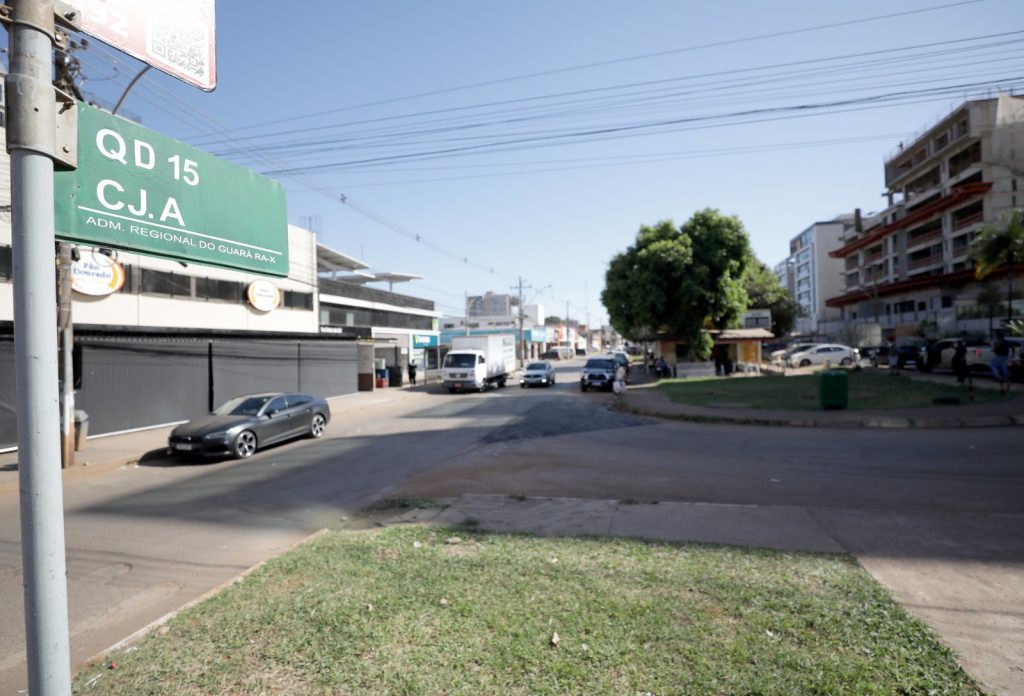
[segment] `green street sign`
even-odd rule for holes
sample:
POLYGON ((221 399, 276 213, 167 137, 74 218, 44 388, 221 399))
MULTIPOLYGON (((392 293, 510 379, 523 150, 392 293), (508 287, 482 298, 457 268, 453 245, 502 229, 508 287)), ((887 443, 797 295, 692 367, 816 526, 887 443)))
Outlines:
POLYGON ((78 103, 78 170, 55 172, 56 238, 66 241, 88 243, 199 264, 217 266, 276 276, 289 275, 287 222, 284 190, 271 179, 83 103, 78 103))

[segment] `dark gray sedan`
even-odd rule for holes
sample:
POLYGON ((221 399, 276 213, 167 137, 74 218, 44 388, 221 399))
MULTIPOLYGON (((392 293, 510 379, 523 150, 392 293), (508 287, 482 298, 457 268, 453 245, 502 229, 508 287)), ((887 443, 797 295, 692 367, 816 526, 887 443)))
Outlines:
POLYGON ((324 399, 304 394, 276 392, 235 397, 216 409, 209 415, 178 426, 170 434, 168 444, 171 453, 202 457, 231 456, 237 458, 249 458, 260 448, 289 439, 306 436, 318 438, 323 434, 330 417, 330 408, 324 399))

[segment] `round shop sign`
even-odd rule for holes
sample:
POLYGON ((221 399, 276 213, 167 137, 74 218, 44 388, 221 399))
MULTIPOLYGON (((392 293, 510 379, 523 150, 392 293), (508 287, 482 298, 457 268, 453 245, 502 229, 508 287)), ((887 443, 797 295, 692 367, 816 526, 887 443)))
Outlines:
POLYGON ((73 263, 71 271, 72 279, 72 289, 78 293, 94 296, 103 296, 111 294, 121 289, 125 281, 125 272, 123 267, 117 262, 107 257, 100 255, 100 261, 93 257, 97 255, 86 255, 73 263))
POLYGON ((254 309, 264 312, 268 312, 278 307, 281 302, 281 291, 271 282, 264 280, 258 280, 253 282, 248 286, 247 293, 247 297, 250 304, 254 309))

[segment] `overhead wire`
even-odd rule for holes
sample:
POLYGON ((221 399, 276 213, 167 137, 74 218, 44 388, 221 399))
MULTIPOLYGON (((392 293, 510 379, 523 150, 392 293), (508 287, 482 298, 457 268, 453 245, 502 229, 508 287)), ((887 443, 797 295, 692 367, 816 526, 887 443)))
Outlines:
POLYGON ((527 80, 559 74, 677 54, 735 45, 763 40, 867 23, 981 3, 988 0, 961 0, 961 1, 874 16, 755 35, 636 55, 523 74, 412 94, 345 107, 330 109, 308 114, 272 120, 235 129, 244 130, 330 114, 389 104, 518 81, 527 80))

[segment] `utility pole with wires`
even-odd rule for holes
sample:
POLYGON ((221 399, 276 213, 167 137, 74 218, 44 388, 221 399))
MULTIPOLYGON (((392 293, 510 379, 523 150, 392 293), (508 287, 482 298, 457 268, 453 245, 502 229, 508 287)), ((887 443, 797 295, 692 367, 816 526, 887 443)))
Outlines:
POLYGON ((524 304, 523 290, 532 288, 530 285, 525 285, 521 275, 518 279, 518 285, 510 288, 514 290, 518 287, 518 333, 519 355, 519 366, 521 370, 524 364, 525 356, 524 323, 524 304))

